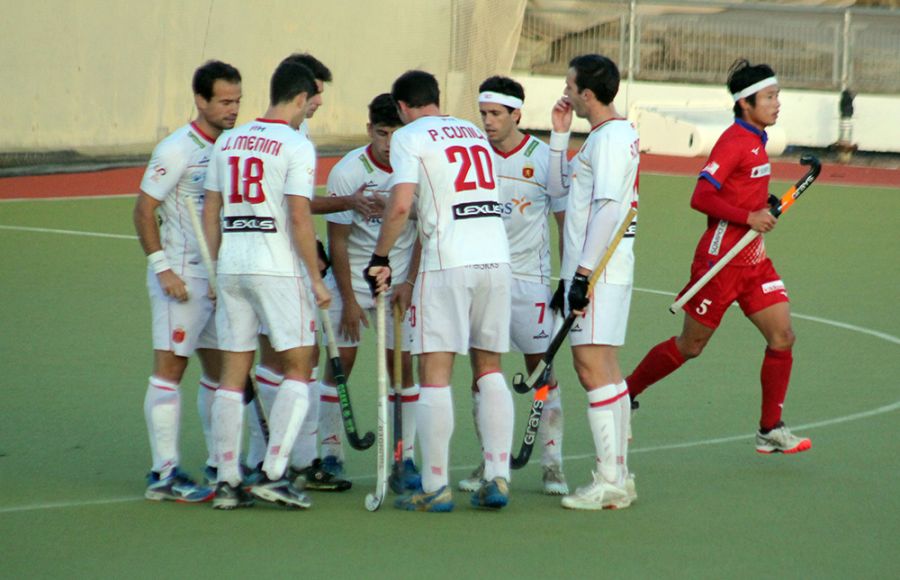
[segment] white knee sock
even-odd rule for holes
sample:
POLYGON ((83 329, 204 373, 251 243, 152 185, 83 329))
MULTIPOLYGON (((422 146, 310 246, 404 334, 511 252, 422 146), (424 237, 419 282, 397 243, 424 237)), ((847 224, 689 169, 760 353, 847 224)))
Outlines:
POLYGON ((266 456, 262 469, 270 480, 277 480, 281 478, 286 470, 292 447, 298 434, 309 406, 309 391, 307 383, 291 379, 285 379, 279 388, 270 416, 270 439, 266 456))
POLYGON ((539 429, 539 435, 542 446, 542 457, 541 462, 542 466, 555 465, 562 467, 563 415, 561 400, 561 391, 558 385, 549 390, 542 413, 541 423, 539 429))
POLYGON ((437 387, 428 386, 421 389, 416 411, 417 433, 422 461, 421 472, 424 492, 433 492, 448 484, 449 445, 454 425, 453 405, 450 385, 437 387))
POLYGON ((179 385, 156 377, 150 376, 144 402, 144 412, 150 441, 152 458, 152 470, 159 474, 161 478, 167 477, 178 464, 179 460, 178 447, 178 436, 180 420, 180 396, 179 385))
POLYGON ((628 436, 631 413, 631 401, 626 383, 623 381, 616 385, 618 399, 616 402, 614 411, 616 415, 618 430, 617 469, 617 485, 624 488, 628 474, 627 458, 629 441, 628 436))
MULTIPOLYGON (((419 396, 419 385, 414 385, 413 387, 402 389, 400 393, 401 399, 401 434, 403 442, 402 459, 414 459, 415 455, 415 444, 416 428, 415 411, 419 396)), ((389 394, 389 422, 393 427, 394 421, 394 400, 395 394, 392 390, 389 394)))
POLYGON ((615 410, 618 406, 617 389, 615 384, 608 384, 588 392, 588 418, 596 450, 596 471, 603 479, 612 484, 616 484, 618 479, 617 459, 619 448, 619 431, 617 423, 615 410))
MULTIPOLYGON (((260 427, 255 403, 251 402, 247 407, 248 419, 249 442, 246 461, 249 468, 255 468, 264 460, 267 446, 264 435, 260 427)), ((283 380, 283 376, 261 365, 257 365, 255 369, 255 376, 259 397, 267 416, 271 414, 272 406, 277 395, 279 386, 283 380)))
POLYGON ((291 453, 291 466, 297 469, 301 469, 310 465, 318 456, 318 419, 320 403, 320 383, 314 379, 308 386, 308 409, 291 453))
POLYGON ((342 447, 343 435, 343 424, 341 416, 340 406, 336 387, 321 383, 320 390, 320 398, 318 430, 320 439, 322 457, 333 456, 337 457, 339 461, 343 461, 343 451, 342 447))
POLYGON ((239 461, 242 434, 243 412, 243 393, 219 388, 216 393, 212 407, 212 431, 216 446, 216 461, 218 468, 218 482, 229 482, 233 487, 241 484, 241 475, 239 461))
POLYGON ((197 398, 197 405, 208 453, 206 465, 215 467, 215 442, 212 433, 212 412, 211 410, 216 391, 219 386, 218 382, 213 381, 204 375, 200 379, 197 398))
POLYGON ((511 393, 502 374, 496 371, 481 376, 477 381, 481 399, 478 423, 482 438, 483 453, 485 461, 484 480, 489 481, 499 476, 510 481, 510 456, 512 444, 514 421, 514 407, 511 393))

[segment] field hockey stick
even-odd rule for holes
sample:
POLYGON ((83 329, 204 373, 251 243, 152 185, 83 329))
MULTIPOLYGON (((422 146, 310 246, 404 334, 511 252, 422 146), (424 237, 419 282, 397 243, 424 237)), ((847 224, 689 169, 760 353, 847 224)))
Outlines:
POLYGON ((343 425, 350 445, 357 450, 365 450, 371 447, 375 441, 375 434, 369 431, 360 439, 350 400, 346 377, 340 357, 334 332, 329 313, 326 309, 321 309, 321 316, 326 335, 328 355, 332 378, 334 380, 340 406, 343 425))
POLYGON ((376 488, 374 492, 366 495, 365 506, 368 511, 376 511, 381 507, 387 491, 390 451, 386 439, 386 432, 388 420, 387 398, 388 378, 385 349, 386 345, 385 298, 384 293, 380 293, 376 296, 377 374, 378 391, 377 406, 377 429, 376 488))
MULTIPOLYGON (((193 196, 189 194, 184 197, 184 202, 190 217, 190 222, 196 238, 203 263, 207 271, 209 285, 215 295, 217 291, 217 282, 216 271, 200 220, 200 214, 193 196)), ((257 386, 248 374, 245 383, 243 393, 243 401, 245 405, 254 404, 259 426, 267 446, 269 439, 269 430, 266 410, 259 395, 257 386)))
MULTIPOLYGON (((669 307, 669 311, 674 314, 690 300, 722 269, 739 253, 755 239, 759 236, 760 232, 751 229, 708 271, 673 303, 669 307)), ((771 209, 770 213, 776 218, 780 217, 815 180, 821 171, 821 162, 813 155, 803 155, 800 160, 800 164, 810 166, 809 170, 781 197, 779 205, 771 209)))
MULTIPOLYGON (((552 340, 546 352, 532 373, 525 379, 523 373, 515 373, 512 383, 514 389, 521 394, 531 391, 536 385, 545 383, 549 380, 550 368, 557 352, 574 324, 576 317, 575 312, 570 312, 566 317, 561 327, 552 340)), ((637 209, 632 207, 619 227, 611 241, 607 249, 590 276, 586 294, 590 295, 596 283, 637 214, 637 209)))
MULTIPOLYGON (((536 389, 519 452, 509 460, 512 469, 520 469, 527 464, 531 456, 541 422, 544 405, 549 394, 549 380, 551 376, 551 372, 546 372, 542 378, 542 385, 536 389)), ((554 315, 555 321, 554 336, 562 326, 562 315, 554 315)))
POLYGON ((393 390, 394 400, 393 407, 394 415, 392 428, 393 434, 393 457, 392 476, 399 479, 402 474, 402 455, 404 444, 402 436, 402 350, 403 343, 402 326, 403 312, 399 304, 395 304, 393 310, 393 327, 394 337, 393 360, 393 390))

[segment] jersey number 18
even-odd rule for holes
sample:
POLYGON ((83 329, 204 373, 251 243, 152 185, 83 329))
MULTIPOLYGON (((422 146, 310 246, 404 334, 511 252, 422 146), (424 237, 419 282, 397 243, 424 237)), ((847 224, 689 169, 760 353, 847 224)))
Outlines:
POLYGON ((264 202, 266 198, 262 183, 264 173, 263 160, 256 157, 247 157, 244 161, 242 170, 240 166, 241 158, 237 156, 230 156, 228 160, 231 176, 231 190, 228 203, 239 204, 245 201, 252 204, 256 204, 264 202))

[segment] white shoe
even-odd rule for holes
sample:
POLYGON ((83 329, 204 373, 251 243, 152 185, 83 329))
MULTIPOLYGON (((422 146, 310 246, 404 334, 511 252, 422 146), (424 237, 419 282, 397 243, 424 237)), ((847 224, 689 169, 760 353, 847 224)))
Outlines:
POLYGON ((569 494, 569 488, 561 468, 560 464, 551 464, 543 466, 543 493, 547 495, 554 495, 563 496, 569 494))
POLYGON ((461 480, 458 484, 458 490, 466 492, 476 492, 482 488, 484 471, 484 461, 472 472, 468 478, 461 480))
POLYGON ((779 422, 768 434, 756 433, 756 448, 757 452, 765 454, 779 453, 792 454, 809 450, 811 447, 811 442, 809 438, 794 436, 783 422, 779 422))
POLYGON ((566 496, 561 500, 561 504, 564 508, 586 510, 619 509, 630 507, 631 500, 627 491, 606 481, 594 471, 592 484, 577 488, 575 494, 566 496))
POLYGON ((638 496, 636 490, 635 480, 635 476, 633 473, 629 473, 626 480, 625 490, 627 494, 628 500, 629 505, 637 501, 638 496))

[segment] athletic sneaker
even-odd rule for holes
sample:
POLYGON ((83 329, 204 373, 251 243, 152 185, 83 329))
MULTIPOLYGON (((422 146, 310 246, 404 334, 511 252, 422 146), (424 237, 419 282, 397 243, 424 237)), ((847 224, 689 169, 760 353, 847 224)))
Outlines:
POLYGON ((478 491, 473 494, 471 498, 471 504, 476 507, 481 507, 499 509, 505 507, 509 501, 509 484, 507 480, 501 477, 497 477, 483 484, 478 491))
POLYGON ((394 503, 395 508, 408 511, 433 512, 448 512, 452 511, 455 505, 452 498, 452 493, 448 486, 445 485, 436 491, 428 493, 421 490, 408 493, 396 499, 394 503))
POLYGON ((186 474, 175 467, 167 477, 161 478, 157 472, 150 472, 147 477, 148 486, 145 492, 145 499, 159 501, 174 501, 184 503, 196 503, 209 501, 213 498, 214 492, 210 487, 199 485, 186 474))
POLYGON ((343 462, 338 457, 331 455, 322 458, 322 469, 323 469, 335 477, 340 477, 344 473, 343 462))
POLYGON ((310 498, 303 492, 299 490, 285 477, 278 480, 271 480, 266 477, 262 481, 251 488, 250 492, 259 499, 292 508, 301 509, 306 509, 312 506, 310 498))
POLYGON ((227 482, 222 482, 217 484, 213 501, 213 509, 229 510, 246 507, 252 507, 255 501, 252 495, 241 486, 233 487, 227 482))
POLYGON ((543 466, 543 493, 547 495, 567 495, 569 492, 569 488, 561 468, 560 464, 552 464, 543 466))
POLYGON ((402 494, 408 491, 414 491, 421 488, 421 476, 412 458, 406 458, 402 463, 393 465, 391 473, 388 480, 389 485, 392 491, 397 494, 402 494))
POLYGON ((475 492, 479 490, 483 483, 484 467, 484 463, 483 459, 481 463, 477 468, 473 470, 469 477, 460 481, 458 484, 458 490, 466 492, 475 492))
POLYGON ((324 491, 329 491, 342 492, 348 490, 352 487, 352 482, 340 478, 334 475, 325 469, 322 460, 316 458, 310 466, 299 470, 292 468, 289 469, 289 476, 292 481, 294 486, 299 490, 324 491))
POLYGON ((577 488, 575 494, 566 496, 560 501, 563 508, 585 510, 622 509, 630 506, 631 500, 627 491, 606 481, 594 471, 592 484, 577 488))
POLYGON ((759 432, 756 435, 756 451, 764 454, 779 453, 791 454, 805 451, 811 449, 811 440, 808 438, 800 437, 793 435, 783 422, 779 422, 776 427, 766 434, 759 432))
POLYGON ((254 467, 244 466, 242 470, 243 474, 243 485, 248 489, 262 481, 266 477, 262 470, 263 463, 261 462, 254 467))

